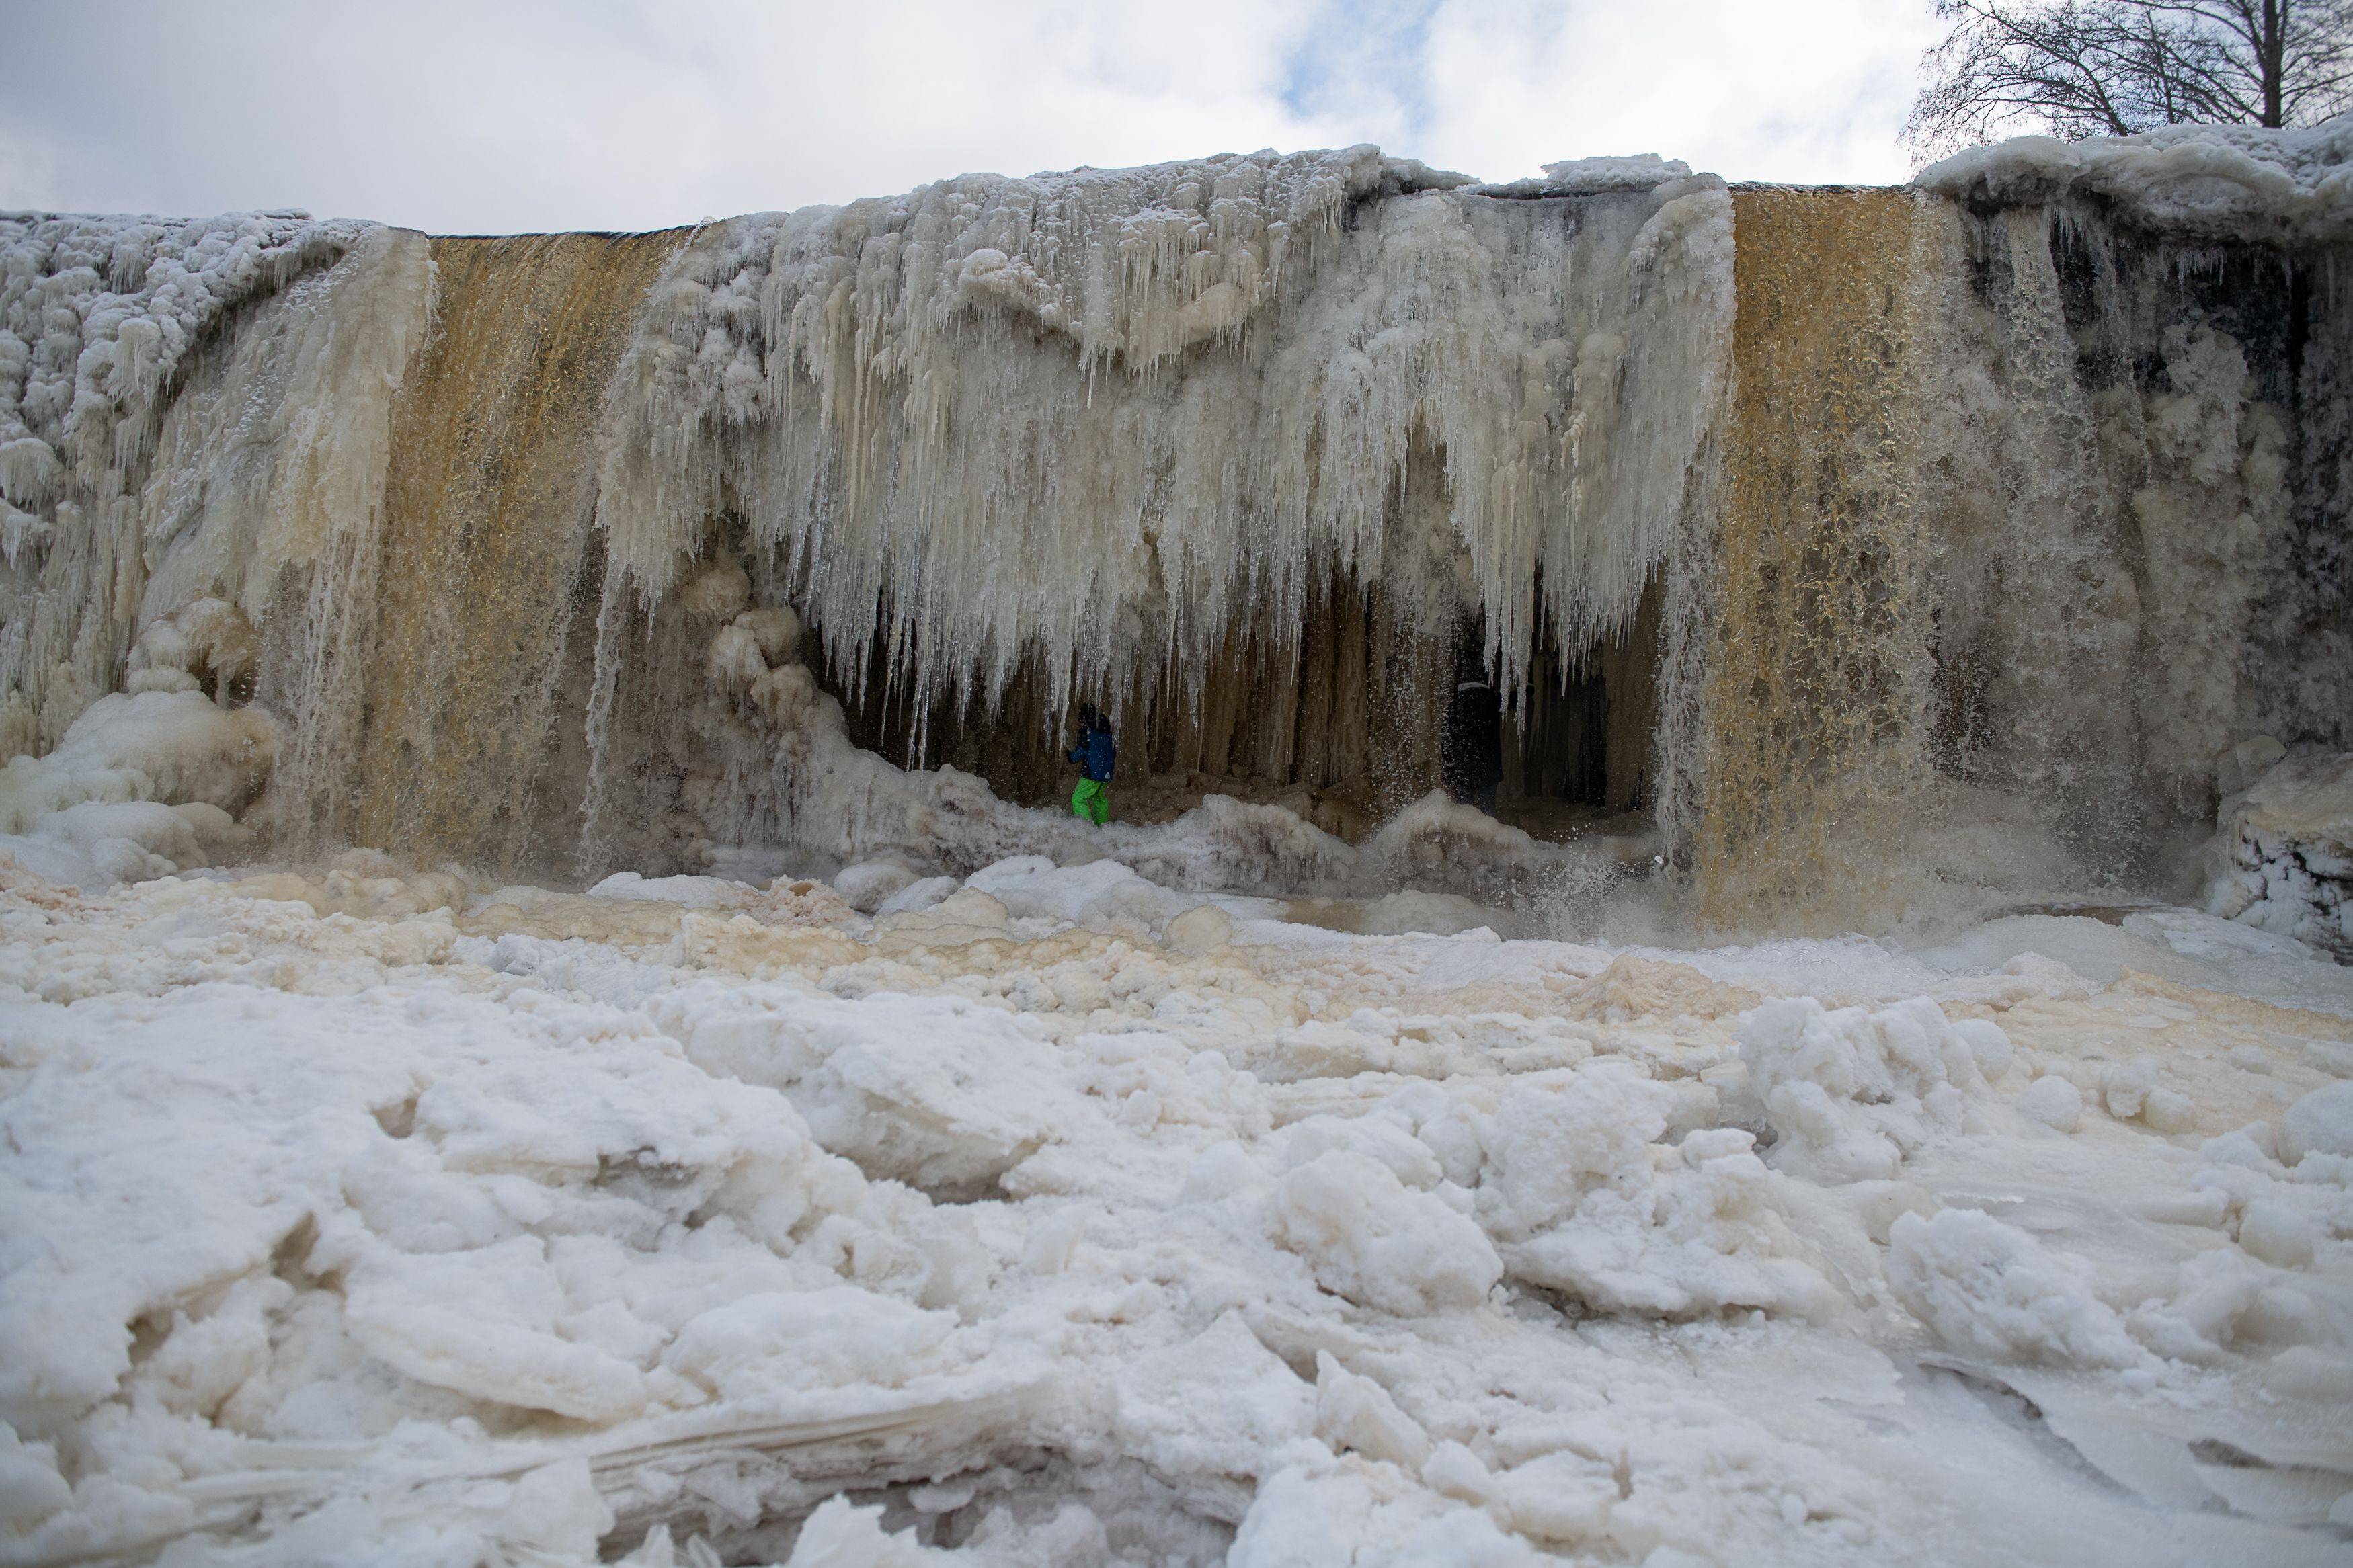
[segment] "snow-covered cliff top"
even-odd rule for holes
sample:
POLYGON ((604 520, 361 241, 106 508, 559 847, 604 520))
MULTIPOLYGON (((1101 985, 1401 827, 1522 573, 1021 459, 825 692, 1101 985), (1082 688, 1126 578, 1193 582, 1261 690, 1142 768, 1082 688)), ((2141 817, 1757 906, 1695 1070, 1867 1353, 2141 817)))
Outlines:
POLYGON ((2253 240, 2300 245, 2330 244, 2353 239, 2353 113, 2310 129, 2277 131, 2242 126, 2177 126, 2131 137, 2068 142, 2043 136, 2021 137, 1957 154, 1921 171, 1917 184, 1952 198, 1987 200, 2006 205, 2045 203, 2070 196, 2101 198, 2119 205, 2138 222, 2177 239, 2253 240))

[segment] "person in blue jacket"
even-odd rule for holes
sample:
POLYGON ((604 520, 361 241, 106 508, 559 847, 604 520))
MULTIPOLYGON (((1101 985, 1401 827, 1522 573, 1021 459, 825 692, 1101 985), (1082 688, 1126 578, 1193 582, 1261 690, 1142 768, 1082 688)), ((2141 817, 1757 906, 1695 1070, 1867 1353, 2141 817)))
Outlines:
POLYGON ((1081 705, 1078 744, 1067 754, 1067 760, 1081 765, 1083 775, 1074 790, 1071 804, 1073 815, 1101 826, 1108 820, 1108 798, 1105 787, 1113 776, 1117 749, 1110 723, 1090 702, 1081 705))

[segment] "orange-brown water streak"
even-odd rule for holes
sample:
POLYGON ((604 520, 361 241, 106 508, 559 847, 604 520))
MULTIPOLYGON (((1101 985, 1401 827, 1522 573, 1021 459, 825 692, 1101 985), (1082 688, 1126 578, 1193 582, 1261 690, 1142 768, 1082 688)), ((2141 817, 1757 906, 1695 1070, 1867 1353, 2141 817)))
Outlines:
POLYGON ((347 829, 356 841, 506 868, 568 833, 579 784, 550 776, 557 699, 590 551, 596 467, 594 441, 604 394, 640 301, 683 235, 673 231, 635 236, 574 235, 434 238, 438 321, 396 413, 379 580, 377 658, 369 677, 367 721, 347 829))
POLYGON ((1716 535, 1703 705, 1700 812, 1693 844, 1703 919, 1717 924, 1840 924, 1869 899, 1870 870, 1897 827, 1901 798, 1918 777, 1927 689, 1926 548, 1910 483, 1917 416, 1924 197, 1906 192, 1759 189, 1736 193, 1735 388, 1716 535))

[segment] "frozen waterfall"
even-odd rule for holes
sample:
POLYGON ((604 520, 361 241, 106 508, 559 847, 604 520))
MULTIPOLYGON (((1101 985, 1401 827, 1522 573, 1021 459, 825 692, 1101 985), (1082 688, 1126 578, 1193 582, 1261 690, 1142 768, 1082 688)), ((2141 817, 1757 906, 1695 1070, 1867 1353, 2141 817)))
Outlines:
POLYGON ((447 239, 271 214, 200 222, 10 217, 0 319, 1 734, 37 758, 103 693, 179 679, 281 726, 274 778, 248 824, 291 844, 366 843, 487 867, 688 867, 765 846, 971 866, 1058 843, 1069 825, 1039 813, 1066 714, 1083 699, 1117 716, 1140 763, 1139 812, 1192 822, 1191 848, 1121 844, 1199 881, 1334 887, 1394 870, 1522 890, 1586 828, 1649 847, 1712 921, 1846 922, 1951 887, 2178 886, 2245 745, 2345 746, 2353 657, 2345 584, 2353 308, 2338 280, 2351 129, 2005 146, 1945 163, 1901 191, 1736 187, 1661 159, 1596 159, 1494 186, 1360 149, 1012 178, 972 174, 897 196, 648 236, 447 239), (1507 697, 1507 802, 1535 837, 1405 811, 1436 782, 1438 717, 1466 660, 1507 697))

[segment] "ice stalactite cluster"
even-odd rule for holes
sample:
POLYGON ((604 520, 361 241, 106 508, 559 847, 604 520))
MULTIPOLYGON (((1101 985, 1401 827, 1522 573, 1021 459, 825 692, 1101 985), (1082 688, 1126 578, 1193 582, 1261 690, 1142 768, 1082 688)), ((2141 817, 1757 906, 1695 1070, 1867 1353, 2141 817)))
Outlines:
MULTIPOLYGON (((1487 654, 1508 689, 1523 680, 1541 626, 1575 649, 1620 627, 1683 527, 1683 497, 1720 397, 1730 316, 1730 202, 1719 181, 1652 161, 1635 172, 1564 165, 1535 193, 1492 194, 1362 149, 1012 180, 973 176, 887 200, 715 226, 697 237, 657 288, 609 408, 597 509, 610 553, 607 622, 659 601, 732 518, 779 590, 813 622, 838 668, 862 672, 878 648, 918 703, 952 690, 992 705, 1028 659, 1046 671, 1052 711, 1084 692, 1116 709, 1166 689, 1193 698, 1232 626, 1251 627, 1273 668, 1293 659, 1311 591, 1328 572, 1388 590, 1426 636, 1483 615, 1487 654), (1402 505, 1416 463, 1443 475, 1433 507, 1402 505)), ((598 672, 607 688, 630 679, 617 647, 598 672)))
MULTIPOLYGON (((659 860, 681 838, 690 864, 716 863, 749 846, 782 846, 821 861, 902 865, 907 881, 934 869, 964 875, 1011 857, 1037 858, 1041 865, 1102 858, 1106 871, 1130 867, 1166 887, 1195 890, 1262 887, 1306 894, 1416 886, 1508 897, 1566 875, 1609 882, 1620 873, 1605 851, 1541 843, 1474 810, 1433 796, 1416 803, 1355 844, 1321 830, 1283 806, 1213 795, 1169 824, 1091 826, 1058 808, 1026 808, 1000 799, 983 780, 955 769, 904 770, 851 741, 839 699, 823 689, 807 662, 818 637, 791 609, 756 603, 751 576, 731 561, 691 572, 657 618, 639 700, 670 719, 694 751, 671 817, 641 823, 592 818, 625 864, 659 860)), ((610 811, 610 795, 590 801, 610 811)))

